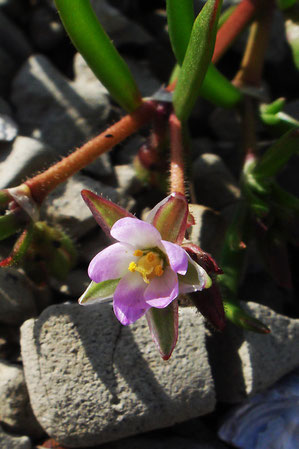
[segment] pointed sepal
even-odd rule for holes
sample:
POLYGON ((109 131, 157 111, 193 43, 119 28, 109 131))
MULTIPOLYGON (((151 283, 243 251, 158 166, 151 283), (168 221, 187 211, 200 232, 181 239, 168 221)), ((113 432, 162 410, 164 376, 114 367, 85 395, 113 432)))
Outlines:
POLYGON ((124 209, 116 204, 88 190, 82 190, 81 194, 83 199, 91 211, 96 221, 105 233, 110 237, 110 232, 111 228, 115 222, 122 218, 127 217, 135 217, 124 209))
POLYGON ((149 309, 146 315, 147 320, 152 337, 154 342, 159 350, 163 360, 168 360, 170 357, 176 345, 178 337, 178 303, 175 299, 170 305, 163 309, 153 308, 149 309))
POLYGON ((114 280, 109 280, 98 283, 92 281, 89 285, 85 291, 78 300, 80 305, 88 305, 100 302, 101 303, 109 301, 112 299, 114 292, 120 280, 121 279, 112 279, 114 280))
POLYGON ((187 227, 188 211, 188 204, 185 196, 179 193, 174 192, 155 206, 149 214, 146 221, 150 222, 154 226, 158 229, 163 239, 175 243, 180 244, 184 239, 187 227))

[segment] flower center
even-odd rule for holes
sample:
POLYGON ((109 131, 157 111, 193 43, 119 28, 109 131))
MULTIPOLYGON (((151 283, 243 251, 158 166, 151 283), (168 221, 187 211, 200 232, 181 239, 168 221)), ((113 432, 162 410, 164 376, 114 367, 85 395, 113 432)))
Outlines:
POLYGON ((144 282, 149 283, 151 279, 157 276, 161 276, 164 272, 163 267, 164 263, 163 259, 159 253, 153 250, 143 251, 138 249, 134 252, 134 256, 140 257, 136 264, 135 262, 130 262, 128 269, 132 272, 138 272, 143 278, 144 282))

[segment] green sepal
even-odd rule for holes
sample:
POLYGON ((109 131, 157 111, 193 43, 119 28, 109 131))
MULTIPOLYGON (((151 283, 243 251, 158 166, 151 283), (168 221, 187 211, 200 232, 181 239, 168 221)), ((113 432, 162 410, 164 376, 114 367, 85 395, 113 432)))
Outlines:
POLYGON ((124 209, 116 204, 88 190, 82 190, 81 194, 83 199, 91 211, 96 221, 107 235, 110 236, 110 232, 111 228, 115 222, 122 218, 127 217, 135 217, 124 209))
POLYGON ((179 244, 183 241, 187 229, 188 207, 187 199, 184 195, 174 192, 156 206, 151 212, 152 218, 148 216, 148 220, 157 228, 161 235, 163 240, 165 240, 179 244))
POLYGON ((165 308, 160 309, 156 308, 152 308, 147 311, 146 316, 149 327, 153 340, 158 348, 163 359, 164 360, 168 360, 170 357, 176 345, 178 337, 178 301, 174 300, 170 305, 165 308))
POLYGON ((223 304, 226 318, 239 327, 253 332, 262 334, 266 334, 270 333, 270 329, 263 323, 257 319, 251 316, 241 308, 237 302, 225 300, 224 299, 223 304))
POLYGON ((217 30, 217 26, 222 2, 221 0, 208 0, 197 17, 195 21, 192 29, 188 46, 174 93, 173 98, 174 109, 179 120, 183 121, 187 120, 192 110, 198 96, 200 92, 200 88, 210 63, 213 54, 217 30))
POLYGON ((121 279, 115 279, 111 280, 107 280, 99 283, 92 281, 88 287, 78 300, 79 304, 83 305, 87 305, 100 301, 98 300, 104 301, 112 298, 115 290, 120 280, 121 279))
POLYGON ((299 121, 282 111, 285 105, 285 98, 280 98, 269 104, 262 104, 259 109, 260 117, 261 121, 265 124, 272 127, 274 126, 280 133, 284 133, 291 129, 299 127, 299 121))
POLYGON ((116 102, 128 112, 132 112, 140 106, 142 102, 141 96, 134 79, 127 65, 118 52, 100 24, 90 4, 90 0, 55 0, 56 6, 60 15, 62 22, 74 45, 82 55, 99 80, 107 89, 116 102))

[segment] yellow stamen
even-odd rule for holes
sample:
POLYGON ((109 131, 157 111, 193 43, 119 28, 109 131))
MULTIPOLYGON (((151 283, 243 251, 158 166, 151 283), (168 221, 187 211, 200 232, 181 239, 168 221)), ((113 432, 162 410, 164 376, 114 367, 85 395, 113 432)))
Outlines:
POLYGON ((137 249, 136 251, 135 249, 134 256, 139 257, 143 256, 143 251, 142 251, 139 249, 137 249))
POLYGON ((162 269, 162 265, 157 265, 156 267, 155 265, 154 271, 155 275, 159 277, 163 275, 162 274, 164 273, 163 267, 162 269))
POLYGON ((135 262, 131 262, 129 265, 128 270, 132 272, 135 272, 137 267, 137 266, 135 262))
POLYGON ((131 272, 138 272, 142 277, 145 283, 149 283, 151 279, 152 279, 156 276, 162 276, 164 272, 163 267, 164 263, 159 253, 154 251, 150 251, 148 252, 138 249, 134 251, 134 256, 139 257, 138 262, 133 262, 133 261, 129 264, 128 269, 131 272))

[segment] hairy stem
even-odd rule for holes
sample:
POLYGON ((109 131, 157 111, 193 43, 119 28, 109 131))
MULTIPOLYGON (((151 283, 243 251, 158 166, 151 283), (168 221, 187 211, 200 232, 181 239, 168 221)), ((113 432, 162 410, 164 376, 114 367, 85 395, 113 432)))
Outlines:
POLYGON ((119 121, 94 138, 89 141, 81 147, 76 150, 71 154, 42 173, 26 181, 27 186, 29 187, 33 198, 37 203, 41 203, 48 194, 60 184, 65 181, 71 176, 92 162, 98 157, 122 141, 135 132, 151 119, 155 115, 156 105, 152 102, 145 102, 137 110, 130 114, 125 116, 119 121))
POLYGON ((171 152, 170 175, 170 192, 177 192, 185 195, 184 174, 184 156, 183 158, 184 151, 183 142, 182 125, 180 121, 176 116, 174 112, 169 117, 170 135, 171 152))

